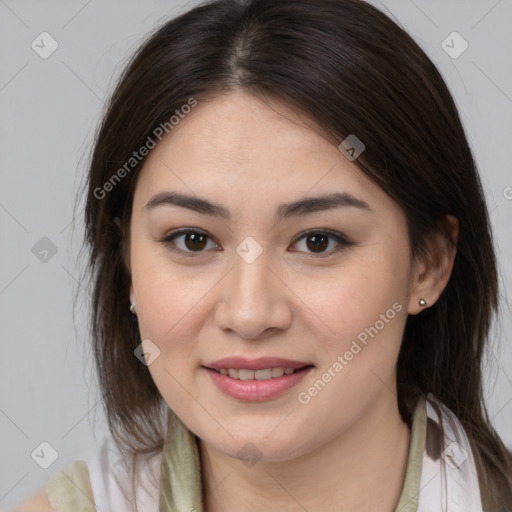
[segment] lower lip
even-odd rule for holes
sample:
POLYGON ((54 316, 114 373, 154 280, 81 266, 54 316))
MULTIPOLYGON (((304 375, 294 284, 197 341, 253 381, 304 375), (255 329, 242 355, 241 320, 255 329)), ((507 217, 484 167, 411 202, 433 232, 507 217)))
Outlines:
POLYGON ((314 368, 311 365, 289 375, 284 375, 281 377, 264 380, 243 380, 235 379, 223 375, 209 368, 204 368, 210 376, 217 387, 224 393, 229 396, 240 400, 251 401, 259 401, 271 399, 280 395, 300 382, 308 372, 314 368))

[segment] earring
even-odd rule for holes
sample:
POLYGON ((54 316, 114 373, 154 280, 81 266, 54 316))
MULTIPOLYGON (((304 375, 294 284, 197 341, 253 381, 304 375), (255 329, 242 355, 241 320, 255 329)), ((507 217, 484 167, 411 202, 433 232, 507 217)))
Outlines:
POLYGON ((419 305, 423 307, 427 305, 427 303, 422 297, 419 301, 419 305))
POLYGON ((136 315, 135 304, 131 302, 130 305, 130 312, 134 315, 136 315))

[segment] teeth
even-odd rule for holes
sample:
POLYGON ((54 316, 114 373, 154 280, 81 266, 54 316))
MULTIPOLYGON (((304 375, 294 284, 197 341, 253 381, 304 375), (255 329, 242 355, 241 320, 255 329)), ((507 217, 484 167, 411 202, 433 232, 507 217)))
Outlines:
POLYGON ((267 380, 273 378, 278 378, 284 375, 289 375, 294 373, 297 370, 293 368, 287 368, 277 367, 275 368, 270 368, 257 370, 245 369, 220 369, 219 371, 222 375, 231 377, 231 378, 239 380, 267 380))
POLYGON ((272 368, 271 371, 271 375, 273 378, 277 377, 281 377, 284 373, 284 369, 279 367, 275 368, 272 368))

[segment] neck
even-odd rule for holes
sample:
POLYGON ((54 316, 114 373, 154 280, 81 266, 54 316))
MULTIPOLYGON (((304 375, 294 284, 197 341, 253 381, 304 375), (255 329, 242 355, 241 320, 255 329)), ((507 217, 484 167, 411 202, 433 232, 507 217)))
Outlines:
POLYGON ((273 510, 288 512, 302 511, 317 512, 328 510, 343 512, 362 510, 369 512, 393 512, 398 502, 405 477, 410 440, 410 431, 400 417, 395 396, 386 389, 382 395, 363 416, 348 429, 316 450, 291 460, 280 462, 266 462, 262 460, 249 467, 239 460, 228 456, 201 441, 200 452, 206 512, 224 512, 228 510, 243 510, 247 512, 259 512, 273 510))

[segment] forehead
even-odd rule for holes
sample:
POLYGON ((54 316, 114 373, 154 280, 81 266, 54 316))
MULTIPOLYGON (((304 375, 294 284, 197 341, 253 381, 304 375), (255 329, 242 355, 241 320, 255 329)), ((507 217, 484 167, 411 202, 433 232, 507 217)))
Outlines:
POLYGON ((270 105, 253 96, 238 93, 223 96, 204 102, 198 101, 198 105, 176 125, 148 155, 139 176, 135 199, 144 198, 162 191, 175 190, 210 198, 219 203, 258 208, 303 196, 342 192, 358 196, 373 197, 373 201, 388 198, 358 167, 341 153, 336 145, 330 142, 287 105, 275 100, 270 105))

